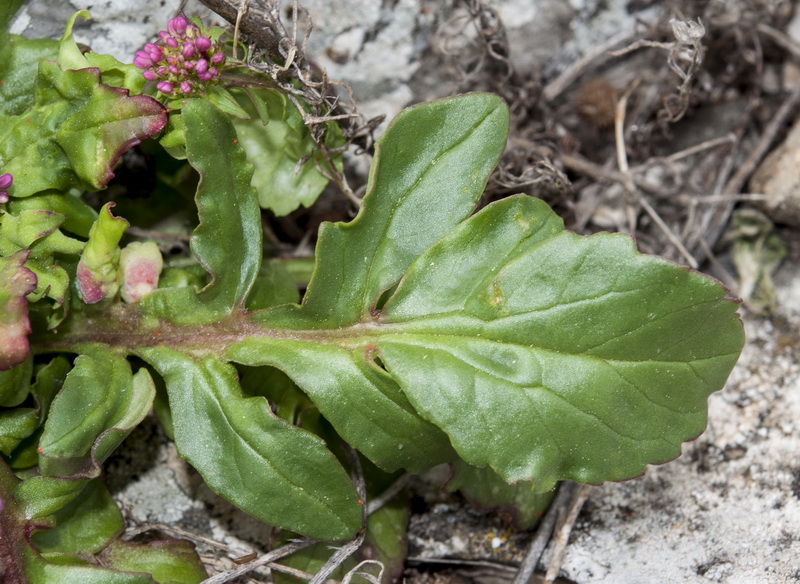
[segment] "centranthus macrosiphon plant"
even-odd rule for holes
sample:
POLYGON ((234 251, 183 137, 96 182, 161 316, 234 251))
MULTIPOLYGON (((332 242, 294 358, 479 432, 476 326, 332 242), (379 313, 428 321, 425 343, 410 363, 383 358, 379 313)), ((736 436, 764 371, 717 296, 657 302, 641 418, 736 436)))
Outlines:
MULTIPOLYGON (((207 573, 187 541, 133 543, 121 538, 122 516, 99 478, 103 462, 154 407, 178 451, 219 495, 265 523, 318 540, 364 539, 373 556, 395 566, 408 511, 392 504, 365 518, 365 501, 405 472, 420 473, 445 462, 454 470, 450 485, 484 504, 509 506, 521 526, 532 526, 560 480, 594 483, 627 479, 679 455, 682 444, 705 429, 707 396, 722 387, 744 344, 736 303, 716 281, 694 271, 639 253, 626 235, 602 234, 584 237, 569 232, 546 204, 526 195, 511 196, 474 211, 507 141, 508 109, 496 95, 472 94, 417 105, 398 114, 376 145, 369 181, 358 215, 348 223, 325 223, 320 229, 312 277, 303 296, 285 262, 264 256, 262 212, 284 214, 313 203, 342 157, 319 155, 318 142, 285 92, 233 57, 224 33, 179 16, 129 64, 77 47, 71 29, 78 13, 70 20, 61 41, 30 40, 4 32, 0 67, 0 339, 0 555, 8 582, 201 582, 207 573), (148 197, 119 197, 98 206, 87 194, 108 187, 121 154, 136 146, 155 162, 158 180, 148 197), (185 230, 191 249, 167 257, 148 231, 185 230), (366 492, 350 476, 361 467, 366 492), (125 234, 131 225, 142 228, 135 242, 125 234)), ((344 144, 340 130, 329 122, 322 140, 331 148, 344 144)), ((308 567, 325 547, 306 549, 308 567)))

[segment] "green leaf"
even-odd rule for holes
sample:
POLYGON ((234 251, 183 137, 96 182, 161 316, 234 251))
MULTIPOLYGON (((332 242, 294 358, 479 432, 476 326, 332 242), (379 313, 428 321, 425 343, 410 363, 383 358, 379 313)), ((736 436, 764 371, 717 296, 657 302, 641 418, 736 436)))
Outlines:
POLYGON ((145 310, 174 321, 195 323, 218 320, 221 316, 244 309, 246 299, 259 273, 262 235, 259 209, 250 182, 253 166, 248 163, 242 148, 236 144, 236 133, 228 117, 214 106, 201 99, 189 99, 181 111, 186 130, 186 149, 189 162, 201 174, 196 199, 200 223, 192 235, 191 244, 192 251, 211 276, 211 282, 197 295, 192 288, 158 290, 142 301, 145 310), (219 245, 222 240, 231 244, 219 245))
POLYGON ((152 575, 153 579, 160 584, 197 584, 207 579, 207 574, 192 544, 188 541, 174 540, 167 540, 151 542, 147 544, 137 544, 116 540, 104 550, 100 556, 100 560, 103 565, 120 571, 137 572, 143 572, 152 575))
POLYGON ((359 552, 360 559, 365 560, 370 559, 380 561, 384 567, 384 573, 383 582, 389 583, 401 581, 405 566, 408 545, 407 530, 410 513, 408 497, 401 495, 388 503, 369 516, 367 520, 367 529, 364 545, 359 552))
POLYGON ((26 296, 36 288, 37 279, 34 273, 24 265, 30 254, 29 250, 21 250, 8 257, 0 257, 0 371, 5 371, 25 361, 29 352, 29 346, 28 335, 31 331, 28 316, 28 308, 26 296))
POLYGON ((32 360, 28 359, 22 364, 8 371, 0 372, 0 396, 4 407, 18 405, 30 394, 33 401, 33 407, 18 407, 0 410, 0 452, 8 456, 26 439, 32 436, 45 420, 53 397, 62 385, 69 367, 65 359, 58 357, 39 369, 35 383, 31 386, 32 360), (10 390, 16 388, 14 397, 9 397, 10 390))
POLYGON ((111 55, 100 54, 90 51, 84 54, 89 66, 100 69, 103 83, 110 86, 123 88, 128 90, 133 94, 141 94, 146 83, 141 70, 131 64, 126 64, 119 61, 111 55))
MULTIPOLYGON (((276 90, 248 88, 246 92, 238 91, 239 103, 245 108, 244 115, 232 119, 239 139, 255 169, 251 183, 257 191, 260 207, 271 210, 278 216, 287 215, 301 206, 309 207, 313 204, 329 181, 317 168, 328 168, 325 160, 308 128, 304 124, 302 115, 283 93, 276 90)), ((333 122, 326 126, 327 147, 335 148, 344 144, 340 130, 333 122)), ((341 171, 341 154, 333 156, 337 168, 341 171)))
MULTIPOLYGON (((0 56, 0 114, 7 116, 21 115, 33 104, 38 64, 40 59, 56 60, 59 44, 57 40, 39 39, 32 40, 16 35, 0 33, 3 50, 0 56)), ((2 6, 7 7, 8 3, 3 1, 2 6)))
POLYGON ((444 433, 418 415, 393 379, 371 360, 371 350, 359 343, 350 348, 346 339, 339 347, 309 339, 301 341, 289 339, 281 340, 254 336, 237 344, 228 351, 228 357, 239 363, 252 366, 270 365, 281 369, 309 395, 320 411, 342 437, 383 470, 392 471, 403 468, 420 474, 437 464, 453 460, 455 456, 444 433))
POLYGON ((30 384, 32 359, 28 359, 25 363, 8 371, 0 373, 0 386, 5 387, 8 381, 25 391, 25 397, 30 393, 33 403, 32 407, 21 407, 0 411, 0 451, 7 456, 12 468, 24 468, 34 466, 38 461, 36 450, 38 443, 37 433, 46 418, 52 399, 61 387, 71 365, 62 357, 57 357, 37 370, 35 383, 30 384))
POLYGON ((221 86, 209 86, 204 96, 208 101, 225 113, 232 117, 232 119, 243 118, 248 118, 248 112, 242 108, 228 89, 221 86))
MULTIPOLYGON (((562 478, 591 483, 628 478, 641 474, 647 464, 664 462, 678 456, 681 443, 699 434, 706 425, 706 396, 721 387, 741 352, 743 333, 734 302, 725 299, 725 290, 713 280, 655 258, 639 255, 628 237, 605 235, 584 238, 565 232, 561 221, 542 201, 518 196, 494 204, 456 227, 407 267, 396 252, 389 256, 382 241, 414 241, 430 213, 419 207, 403 223, 396 218, 406 199, 414 199, 420 181, 400 193, 371 191, 358 218, 349 225, 324 228, 318 249, 318 266, 302 309, 272 309, 253 318, 272 333, 253 336, 229 347, 226 355, 239 363, 280 367, 305 390, 341 436, 384 469, 395 469, 397 446, 405 444, 404 430, 417 415, 445 432, 457 453, 470 465, 491 467, 507 481, 533 480, 537 491, 546 493, 562 478), (355 234, 374 208, 385 212, 372 224, 397 228, 372 247, 355 234), (377 306, 379 293, 394 282, 396 266, 408 271, 383 308, 377 306)), ((384 144, 401 153, 412 136, 386 132, 384 144)), ((382 157, 371 174, 380 178, 382 157)), ((417 122, 410 110, 406 123, 417 122)), ((418 134, 415 143, 427 142, 418 134)))
POLYGON ((294 279, 282 262, 274 260, 262 264, 259 274, 255 281, 252 292, 247 299, 246 307, 248 311, 253 311, 286 304, 298 303, 299 299, 299 292, 294 279))
POLYGON ((31 541, 41 553, 56 552, 74 554, 94 554, 103 549, 110 541, 121 533, 124 527, 123 517, 105 486, 99 480, 90 482, 82 492, 82 496, 57 512, 53 517, 54 527, 49 529, 35 532, 32 536, 31 541))
POLYGON ((556 490, 540 493, 530 481, 523 481, 510 485, 488 467, 478 468, 467 464, 462 461, 455 461, 454 477, 447 483, 447 490, 452 491, 459 490, 469 501, 484 509, 491 509, 512 519, 517 529, 528 530, 535 526, 549 506, 556 490))
POLYGON ((82 348, 85 354, 76 358, 74 367, 66 377, 63 387, 52 402, 45 428, 39 443, 39 475, 25 480, 19 487, 20 498, 24 503, 26 517, 44 517, 55 513, 77 497, 89 481, 99 476, 102 463, 146 415, 153 403, 155 388, 149 373, 143 367, 133 376, 126 360, 110 352, 101 345, 87 345, 82 348))
POLYGON ((23 402, 30 392, 31 378, 33 367, 32 359, 26 359, 24 362, 17 366, 8 370, 0 371, 0 408, 13 408, 23 402))
POLYGON ((25 0, 5 0, 0 7, 0 30, 4 31, 13 18, 16 13, 23 4, 24 4, 25 0))
POLYGON ((57 476, 69 476, 85 468, 86 464, 94 464, 105 459, 131 430, 144 418, 152 404, 155 390, 146 369, 141 369, 133 376, 128 362, 124 359, 99 348, 86 348, 86 353, 77 357, 73 368, 67 376, 62 388, 53 401, 40 443, 40 470, 42 475, 57 476))
POLYGON ((88 304, 94 304, 108 297, 113 297, 119 289, 117 274, 120 255, 119 242, 129 223, 123 218, 113 216, 110 209, 116 204, 110 202, 103 206, 97 220, 90 230, 89 239, 84 249, 77 267, 76 280, 77 287, 84 302, 88 304))
POLYGON ((0 504, 2 508, 0 515, 0 553, 3 581, 12 584, 49 584, 53 583, 66 584, 154 584, 154 580, 145 574, 123 573, 88 564, 85 560, 75 556, 65 556, 45 558, 31 545, 29 535, 36 530, 47 527, 47 523, 37 520, 31 520, 24 511, 27 496, 19 491, 20 482, 4 462, 0 459, 0 504))
POLYGON ((89 62, 75 41, 72 32, 76 20, 80 18, 87 21, 92 19, 89 10, 79 10, 71 15, 68 19, 65 25, 65 29, 59 43, 59 48, 58 61, 62 68, 66 70, 73 69, 82 69, 90 66, 89 62))
POLYGON ((100 70, 95 68, 63 69, 53 61, 39 60, 33 107, 18 115, 0 118, 0 166, 15 177, 13 196, 23 198, 43 191, 54 190, 64 191, 72 187, 94 190, 103 188, 114 175, 111 169, 122 154, 146 138, 159 132, 166 125, 167 118, 160 103, 146 96, 129 96, 127 90, 109 87, 100 83, 100 70))
POLYGON ((28 298, 32 302, 44 296, 52 298, 58 307, 64 304, 68 292, 69 276, 63 268, 55 263, 54 257, 56 253, 67 255, 80 253, 84 246, 83 242, 67 237, 59 230, 59 226, 65 221, 65 216, 46 209, 21 210, 18 215, 10 212, 3 215, 0 233, 0 254, 9 255, 23 249, 30 249, 30 255, 25 265, 37 276, 37 286, 28 298))
POLYGON ((461 458, 476 466, 489 465, 509 482, 533 479, 541 492, 550 490, 558 479, 595 483, 640 475, 646 464, 664 462, 679 455, 681 443, 698 435, 706 425, 706 397, 723 385, 743 346, 743 334, 736 303, 725 298, 725 291, 716 281, 659 259, 638 254, 630 237, 602 234, 586 238, 560 230, 560 221, 542 201, 518 196, 491 205, 447 235, 414 263, 378 320, 391 333, 375 342, 379 356, 422 416, 446 430, 461 458))
POLYGON ((176 445, 180 454, 201 473, 210 488, 252 515, 266 522, 319 539, 345 539, 354 535, 361 526, 361 511, 353 485, 341 466, 319 438, 276 417, 263 397, 245 398, 236 380, 236 369, 213 358, 197 361, 175 350, 164 348, 152 348, 139 351, 142 357, 154 366, 165 379, 173 418, 176 445))
POLYGON ((48 211, 55 214, 59 214, 65 217, 61 226, 64 229, 82 237, 88 238, 89 232, 91 227, 97 219, 98 213, 76 196, 69 194, 41 194, 22 199, 11 199, 7 205, 9 214, 18 215, 25 211, 33 210, 48 211))
MULTIPOLYGON (((478 94, 443 100, 401 112, 378 143, 367 194, 358 217, 348 224, 325 224, 320 231, 316 269, 301 307, 267 312, 263 316, 265 326, 280 328, 333 329, 369 318, 381 292, 395 283, 418 254, 469 214, 483 190, 489 175, 503 149, 507 131, 507 110, 499 98, 486 94, 478 94)), ((255 336, 240 343, 228 353, 231 359, 250 366, 269 365, 283 369, 312 399, 341 436, 384 470, 392 471, 403 467, 418 473, 453 457, 446 436, 418 416, 391 376, 375 364, 368 346, 348 347, 347 341, 330 343, 312 336, 306 339, 283 339, 255 336)))
MULTIPOLYGON (((374 560, 381 562, 384 567, 382 582, 388 584, 401 581, 407 555, 407 529, 410 512, 408 497, 404 494, 400 494, 375 512, 368 516, 364 542, 357 552, 346 560, 330 577, 340 580, 361 561, 374 560)), ((333 554, 329 544, 319 543, 303 549, 282 560, 281 564, 313 574, 317 573, 333 554)), ((305 581, 288 574, 273 571, 273 581, 277 584, 299 584, 305 581)), ((289 542, 293 536, 287 532, 280 532, 273 548, 289 542)), ((352 582, 360 584, 371 581, 354 575, 352 582)), ((376 575, 378 570, 375 566, 361 568, 366 572, 376 575)), ((370 480, 369 472, 365 469, 368 490, 375 485, 370 480)))
MULTIPOLYGON (((367 191, 358 216, 349 223, 322 224, 317 251, 317 266, 303 303, 303 325, 313 328, 327 328, 356 323, 374 307, 380 293, 395 284, 418 255, 470 214, 483 191, 489 176, 504 148, 508 126, 508 110, 499 98, 488 94, 474 94, 428 103, 400 113, 377 143, 367 191)), ((288 326, 299 320, 296 316, 288 326)))

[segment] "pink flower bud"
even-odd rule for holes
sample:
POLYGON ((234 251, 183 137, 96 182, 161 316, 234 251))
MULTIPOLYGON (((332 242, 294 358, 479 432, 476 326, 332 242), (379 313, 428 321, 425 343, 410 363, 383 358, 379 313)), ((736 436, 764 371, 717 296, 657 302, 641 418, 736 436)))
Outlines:
POLYGON ((168 30, 170 34, 177 36, 183 35, 186 31, 188 25, 188 21, 184 17, 180 16, 169 20, 168 25, 168 30))
POLYGON ((10 173, 6 173, 0 176, 0 205, 8 202, 9 198, 7 190, 12 186, 13 182, 13 177, 10 173))
POLYGON ((183 66, 183 68, 187 70, 188 71, 190 71, 194 69, 195 63, 192 61, 184 61, 183 66))
POLYGON ((216 77, 219 75, 219 71, 215 68, 211 68, 208 70, 208 74, 212 77, 216 77))
POLYGON ((174 49, 178 47, 179 45, 178 41, 173 37, 172 36, 168 36, 164 41, 167 46, 174 49))
POLYGON ((195 45, 198 51, 202 53, 210 49, 212 45, 212 43, 210 39, 206 37, 198 37, 195 41, 195 45))
POLYGON ((165 94, 171 94, 174 88, 173 84, 168 82, 162 81, 157 84, 157 89, 161 92, 165 94))
POLYGON ((119 272, 121 286, 120 291, 122 299, 126 302, 131 303, 137 302, 157 288, 160 275, 163 265, 163 260, 157 245, 151 241, 144 242, 132 242, 121 251, 120 257, 119 272))
POLYGON ((182 81, 180 85, 180 91, 185 95, 189 95, 192 91, 192 87, 190 83, 186 81, 182 81))
POLYGON ((159 61, 163 56, 163 52, 162 48, 157 45, 153 43, 147 43, 144 47, 144 51, 149 55, 151 59, 155 62, 159 61))
POLYGON ((170 65, 168 68, 171 74, 172 73, 174 75, 178 75, 180 72, 179 68, 175 65, 170 65))
POLYGON ((166 42, 166 39, 170 37, 169 33, 166 31, 161 31, 158 33, 160 40, 166 42))
POLYGON ((226 59, 224 53, 220 52, 216 52, 211 56, 210 61, 213 64, 218 65, 224 63, 226 59))
POLYGON ((193 57, 195 53, 195 48, 192 44, 188 43, 182 47, 181 53, 184 58, 189 59, 193 57))
POLYGON ((153 66, 154 64, 148 53, 144 51, 138 51, 135 56, 133 63, 137 68, 143 69, 147 69, 153 66))
POLYGON ((152 69, 148 69, 142 72, 142 74, 145 79, 149 81, 153 81, 157 79, 157 75, 153 71, 152 69))
POLYGON ((157 69, 157 74, 161 76, 165 76, 169 74, 169 70, 166 66, 162 66, 157 69))

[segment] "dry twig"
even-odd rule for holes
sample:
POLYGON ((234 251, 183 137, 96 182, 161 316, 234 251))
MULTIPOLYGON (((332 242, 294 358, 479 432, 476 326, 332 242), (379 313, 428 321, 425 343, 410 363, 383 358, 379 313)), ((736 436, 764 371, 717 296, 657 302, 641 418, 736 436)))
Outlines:
POLYGON ((591 487, 588 485, 580 485, 576 490, 570 506, 560 521, 555 533, 554 539, 555 543, 552 555, 548 567, 543 584, 552 584, 559 572, 567 545, 569 537, 578 515, 589 494, 591 487))
POLYGON ((572 502, 577 495, 578 485, 571 481, 564 481, 559 487, 556 495, 539 524, 535 535, 529 546, 528 550, 512 584, 529 584, 543 552, 552 535, 558 516, 571 506, 572 502))

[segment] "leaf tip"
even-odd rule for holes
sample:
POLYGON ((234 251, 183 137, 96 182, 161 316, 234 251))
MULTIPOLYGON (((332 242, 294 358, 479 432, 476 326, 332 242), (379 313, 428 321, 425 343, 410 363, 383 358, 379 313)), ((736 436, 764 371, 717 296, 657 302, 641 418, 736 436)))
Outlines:
POLYGON ((0 367, 0 371, 8 370, 21 363, 27 358, 30 349, 27 335, 31 332, 26 296, 36 288, 38 280, 34 272, 24 266, 30 254, 30 250, 21 250, 6 258, 0 258, 0 303, 4 306, 0 318, 0 367))

